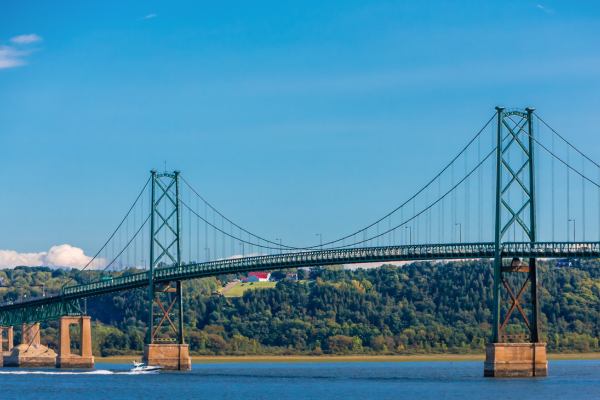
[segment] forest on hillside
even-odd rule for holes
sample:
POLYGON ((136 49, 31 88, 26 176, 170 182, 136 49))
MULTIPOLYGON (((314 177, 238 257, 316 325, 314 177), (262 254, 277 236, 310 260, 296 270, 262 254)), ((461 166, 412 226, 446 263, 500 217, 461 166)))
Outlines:
MULTIPOLYGON (((400 266, 387 266, 371 269, 316 268, 298 271, 300 281, 282 280, 273 288, 248 291, 240 298, 228 298, 217 294, 218 288, 237 276, 224 276, 184 282, 184 299, 186 338, 193 354, 401 354, 444 352, 481 352, 490 334, 492 271, 490 263, 485 261, 439 263, 421 262, 400 266)), ((594 260, 566 268, 542 262, 540 268, 541 333, 550 351, 600 351, 600 263, 594 260)), ((147 315, 146 291, 140 289, 91 299, 87 303, 88 314, 92 316, 94 353, 102 356, 142 352, 147 315)), ((0 301, 14 300, 55 293, 69 278, 72 284, 91 278, 80 271, 37 267, 19 267, 0 271, 0 301)), ((43 323, 43 341, 56 347, 57 322, 43 323)), ((510 326, 512 333, 519 333, 524 326, 515 323, 510 326)))

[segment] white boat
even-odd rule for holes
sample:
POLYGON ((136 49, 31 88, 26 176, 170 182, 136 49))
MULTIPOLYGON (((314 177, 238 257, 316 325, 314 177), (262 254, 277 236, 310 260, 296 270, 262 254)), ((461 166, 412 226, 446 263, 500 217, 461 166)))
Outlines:
POLYGON ((133 361, 133 367, 130 372, 149 372, 158 371, 162 369, 164 367, 158 366, 147 365, 145 364, 146 363, 133 361))

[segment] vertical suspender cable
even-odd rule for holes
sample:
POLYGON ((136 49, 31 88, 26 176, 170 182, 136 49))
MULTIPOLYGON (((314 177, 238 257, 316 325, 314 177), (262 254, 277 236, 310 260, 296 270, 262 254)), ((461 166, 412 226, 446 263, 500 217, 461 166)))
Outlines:
POLYGON ((412 246, 413 243, 418 243, 418 218, 414 218, 416 214, 416 198, 413 202, 413 214, 412 212, 413 217, 412 223, 412 227, 409 240, 410 240, 412 246))
MULTIPOLYGON (((392 239, 391 222, 391 217, 392 216, 388 217, 388 229, 389 233, 388 234, 388 246, 391 246, 392 244, 392 239)), ((341 244, 344 245, 344 243, 341 244)))
MULTIPOLYGON (((585 199, 586 194, 585 189, 585 179, 582 175, 582 240, 585 241, 586 239, 586 212, 585 208, 586 204, 585 199)), ((585 160, 582 156, 582 174, 585 175, 585 160)))
MULTIPOLYGON (((456 220, 456 190, 453 190, 451 196, 451 218, 452 216, 451 225, 451 238, 452 242, 456 242, 455 237, 455 233, 456 229, 455 225, 457 221, 456 220)), ((454 186, 454 164, 453 162, 451 169, 451 186, 454 186)))
POLYGON ((214 228, 214 226, 216 226, 215 216, 216 214, 213 210, 212 215, 212 221, 213 229, 212 227, 213 235, 213 243, 212 247, 213 251, 212 260, 216 260, 218 256, 217 237, 217 232, 214 228))
MULTIPOLYGON (((133 242, 133 265, 130 266, 135 267, 137 266, 137 237, 133 242)), ((135 211, 133 213, 133 227, 134 231, 137 226, 137 219, 135 211)))
MULTIPOLYGON (((568 243, 570 236, 569 232, 570 218, 571 220, 570 211, 570 170, 571 169, 567 168, 566 173, 566 199, 567 219, 566 240, 568 243)), ((568 146, 567 149, 567 164, 570 165, 570 154, 568 146)))
MULTIPOLYGON (((442 226, 443 206, 443 199, 441 203, 437 208, 438 214, 438 243, 443 243, 442 234, 442 226)), ((441 196, 441 178, 438 178, 438 196, 436 197, 440 198, 441 196)))
MULTIPOLYGON (((196 224, 196 247, 197 245, 196 252, 196 258, 197 262, 200 262, 200 222, 198 218, 195 218, 196 224)), ((196 199, 196 208, 197 212, 200 212, 199 202, 199 198, 197 196, 196 199)))
MULTIPOLYGON (((188 241, 187 239, 188 247, 188 262, 192 262, 192 242, 193 244, 192 237, 192 215, 191 210, 192 209, 188 208, 188 241)), ((187 193, 188 191, 188 202, 191 206, 192 203, 191 198, 191 192, 188 188, 187 193)))
MULTIPOLYGON (((460 239, 464 238, 468 242, 467 237, 468 239, 470 220, 470 178, 468 177, 465 182, 464 188, 465 200, 463 207, 464 221, 465 228, 464 226, 464 231, 459 234, 463 237, 459 238, 460 239)), ((464 156, 465 160, 464 164, 465 176, 468 172, 468 152, 465 152, 464 156)))
MULTIPOLYGON (((226 239, 224 235, 223 234, 221 235, 222 239, 222 258, 225 259, 226 257, 225 252, 226 254, 226 239)), ((221 217, 221 229, 223 233, 224 231, 224 220, 222 216, 221 217)))
POLYGON ((210 256, 208 244, 208 224, 205 222, 208 221, 207 210, 207 205, 205 201, 204 204, 204 243, 205 241, 204 249, 205 257, 207 262, 210 261, 210 256))
MULTIPOLYGON (((551 214, 552 236, 552 241, 554 242, 556 241, 555 234, 556 227, 555 224, 555 158, 550 156, 551 160, 551 214)), ((555 153, 555 136, 553 133, 551 136, 551 143, 552 153, 555 153)))
MULTIPOLYGON (((483 184, 482 183, 482 168, 478 168, 478 211, 477 217, 478 241, 481 242, 482 240, 482 232, 483 230, 481 225, 482 221, 482 188, 483 184)), ((478 145, 477 143, 478 148, 477 152, 478 156, 478 163, 482 162, 481 161, 481 140, 478 136, 478 145)))
MULTIPOLYGON (((144 258, 145 254, 145 240, 144 229, 142 229, 141 232, 141 245, 140 264, 145 270, 145 262, 144 258)), ((141 216, 140 220, 144 222, 144 217, 145 213, 144 208, 144 199, 143 201, 144 196, 142 196, 141 199, 141 216)))

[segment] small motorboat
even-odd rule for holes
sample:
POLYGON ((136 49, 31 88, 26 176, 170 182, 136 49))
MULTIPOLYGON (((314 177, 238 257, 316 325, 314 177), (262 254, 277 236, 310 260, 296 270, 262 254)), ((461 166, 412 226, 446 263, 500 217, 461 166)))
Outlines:
POLYGON ((159 371, 164 367, 158 366, 147 365, 145 364, 146 363, 133 361, 133 367, 130 372, 152 372, 159 371))

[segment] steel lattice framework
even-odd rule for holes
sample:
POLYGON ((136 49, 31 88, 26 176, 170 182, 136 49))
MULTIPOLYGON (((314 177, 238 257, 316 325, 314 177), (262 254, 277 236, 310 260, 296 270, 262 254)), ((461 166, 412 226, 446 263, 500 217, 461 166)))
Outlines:
MULTIPOLYGON (((533 109, 529 107, 524 111, 509 111, 497 106, 496 191, 494 275, 494 298, 492 342, 508 342, 511 338, 507 333, 507 328, 516 309, 529 331, 529 341, 534 343, 539 341, 538 321, 537 266, 535 257, 528 257, 528 263, 515 258, 509 265, 503 265, 502 242, 511 232, 514 238, 520 233, 531 245, 536 241, 535 186, 534 154, 533 109), (519 283, 519 291, 514 291, 505 275, 508 274, 528 275, 523 279, 516 278, 519 283), (502 286, 510 297, 511 305, 502 316, 502 286), (530 289, 529 313, 522 307, 524 295, 528 285, 530 289), (521 139, 521 132, 525 133, 526 140, 521 139)), ((521 338, 514 337, 519 341, 525 341, 521 338)))
POLYGON ((153 170, 151 174, 151 202, 150 269, 147 275, 149 304, 150 310, 146 340, 147 344, 158 342, 173 342, 184 343, 183 324, 183 310, 181 281, 155 281, 155 272, 165 265, 181 265, 180 205, 179 200, 179 171, 159 173, 153 170))

